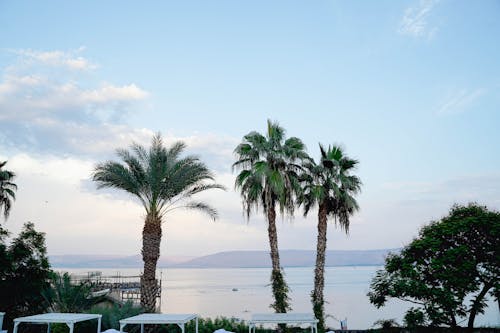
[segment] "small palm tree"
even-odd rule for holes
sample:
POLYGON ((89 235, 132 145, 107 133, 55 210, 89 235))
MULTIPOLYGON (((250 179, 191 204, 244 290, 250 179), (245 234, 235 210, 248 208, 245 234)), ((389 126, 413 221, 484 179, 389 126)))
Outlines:
POLYGON ((17 189, 17 185, 12 182, 15 176, 14 172, 7 170, 1 170, 6 165, 7 161, 3 161, 5 162, 0 162, 0 212, 3 208, 3 214, 5 219, 7 219, 9 215, 12 205, 12 203, 15 199, 15 192, 17 189))
POLYGON ((206 203, 198 201, 191 201, 194 195, 210 189, 224 189, 223 186, 213 183, 209 183, 205 181, 214 181, 214 174, 195 156, 180 157, 186 146, 183 142, 176 142, 168 148, 164 147, 161 137, 158 133, 153 139, 151 147, 147 149, 137 144, 132 144, 129 150, 120 149, 116 151, 122 162, 109 161, 96 165, 92 179, 98 183, 98 188, 117 188, 125 191, 136 197, 143 206, 146 212, 143 234, 142 256, 144 264, 144 270, 141 279, 141 305, 148 311, 153 313, 156 309, 157 282, 155 276, 157 264, 160 254, 160 245, 162 233, 162 224, 165 214, 179 208, 199 210, 208 214, 214 221, 218 216, 217 211, 206 203))
POLYGON ((321 159, 317 165, 313 160, 305 165, 307 172, 302 175, 303 187, 303 192, 299 199, 299 203, 304 205, 304 216, 306 216, 312 207, 318 205, 318 222, 317 253, 315 270, 314 289, 311 296, 314 312, 319 321, 318 328, 319 332, 324 332, 324 277, 325 257, 327 242, 327 219, 331 218, 347 233, 349 229, 350 217, 359 208, 354 196, 360 192, 361 182, 357 176, 351 174, 359 162, 346 156, 341 148, 336 146, 325 148, 320 144, 321 159))
POLYGON ((257 209, 262 206, 268 225, 268 234, 270 246, 270 253, 272 264, 272 273, 271 278, 274 301, 272 305, 276 312, 283 313, 290 309, 287 286, 282 273, 279 256, 276 223, 276 206, 282 214, 287 213, 292 217, 295 207, 294 194, 301 189, 298 176, 301 170, 300 162, 308 158, 304 145, 300 139, 293 137, 285 139, 285 130, 277 124, 268 120, 266 135, 254 131, 244 136, 243 142, 236 147, 235 152, 237 160, 233 165, 233 169, 241 170, 235 179, 235 187, 240 190, 243 201, 243 207, 247 217, 250 217, 252 209, 257 209))
POLYGON ((42 294, 51 312, 81 312, 88 311, 91 306, 95 304, 97 300, 91 296, 92 286, 90 282, 84 281, 76 283, 72 283, 70 274, 66 272, 64 273, 52 272, 50 280, 50 287, 42 292, 42 294))

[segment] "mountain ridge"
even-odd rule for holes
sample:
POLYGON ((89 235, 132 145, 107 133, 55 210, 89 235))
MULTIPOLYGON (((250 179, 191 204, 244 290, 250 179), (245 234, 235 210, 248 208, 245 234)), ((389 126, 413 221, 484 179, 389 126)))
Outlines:
MULTIPOLYGON (((162 256, 158 262, 158 268, 264 268, 271 267, 271 262, 268 251, 250 250, 236 250, 232 251, 224 251, 198 257, 186 256, 162 256)), ((141 268, 143 265, 141 255, 122 256, 118 255, 54 255, 49 257, 50 264, 56 268, 141 268)), ((383 265, 385 258, 389 252, 396 252, 400 249, 378 249, 374 250, 326 250, 325 266, 362 266, 383 265)), ((315 266, 316 250, 280 250, 280 258, 282 267, 300 267, 315 266)))

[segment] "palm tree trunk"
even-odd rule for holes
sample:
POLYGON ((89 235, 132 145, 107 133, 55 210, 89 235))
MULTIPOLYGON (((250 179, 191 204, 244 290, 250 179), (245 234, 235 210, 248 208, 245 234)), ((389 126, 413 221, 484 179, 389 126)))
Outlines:
POLYGON ((156 212, 150 212, 146 217, 146 218, 143 230, 143 241, 142 256, 144 264, 144 271, 141 280, 141 306, 148 312, 156 312, 156 298, 158 291, 158 286, 156 278, 156 270, 157 264, 160 254, 160 245, 162 232, 161 227, 161 219, 156 212))
POLYGON ((268 227, 268 234, 270 246, 270 253, 272 264, 271 280, 274 303, 270 306, 274 308, 277 313, 286 313, 289 308, 290 310, 288 294, 288 287, 285 281, 281 270, 278 246, 277 232, 275 220, 276 218, 275 206, 270 206, 267 211, 268 227))
POLYGON ((312 295, 313 310, 316 317, 319 320, 318 325, 318 331, 321 333, 325 331, 324 322, 324 276, 325 258, 327 243, 327 211, 325 203, 320 203, 318 213, 318 226, 317 247, 316 260, 314 284, 314 288, 312 295))

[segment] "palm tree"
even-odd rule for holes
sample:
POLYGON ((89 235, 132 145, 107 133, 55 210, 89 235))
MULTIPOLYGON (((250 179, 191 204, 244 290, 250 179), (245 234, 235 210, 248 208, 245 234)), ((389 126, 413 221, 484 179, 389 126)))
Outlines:
POLYGON ((17 189, 17 185, 12 182, 15 176, 14 172, 7 170, 1 170, 6 165, 7 161, 3 161, 5 162, 0 162, 0 211, 3 209, 4 218, 7 219, 9 215, 11 207, 12 207, 12 203, 15 199, 15 192, 17 189))
POLYGON ((283 313, 290 309, 288 294, 288 287, 284 279, 280 264, 276 226, 276 205, 282 214, 288 213, 292 217, 294 209, 294 194, 301 189, 298 177, 301 167, 298 163, 308 158, 304 145, 301 140, 295 137, 285 139, 285 130, 277 124, 268 120, 267 129, 265 136, 255 131, 248 133, 234 151, 238 159, 233 165, 233 169, 241 170, 235 179, 235 187, 240 190, 243 201, 243 208, 248 219, 253 208, 257 211, 261 205, 268 223, 268 233, 272 266, 271 280, 274 302, 271 306, 279 313, 283 313))
POLYGON ((318 205, 318 222, 317 253, 315 270, 314 289, 311 294, 314 312, 319 321, 318 328, 320 332, 324 332, 324 277, 325 257, 327 242, 327 219, 331 218, 348 234, 350 222, 349 218, 359 208, 354 196, 360 192, 361 182, 359 178, 351 173, 357 165, 358 161, 348 158, 340 147, 330 145, 327 150, 320 144, 321 159, 318 165, 313 160, 305 165, 307 172, 302 175, 303 187, 303 192, 299 199, 299 203, 304 205, 304 215, 305 217, 313 206, 318 205))
POLYGON ((216 210, 204 202, 191 200, 195 194, 212 189, 225 189, 221 185, 205 182, 214 180, 214 174, 195 156, 180 157, 186 146, 183 142, 176 142, 168 148, 164 147, 160 134, 153 136, 151 148, 147 149, 135 143, 131 145, 130 150, 118 149, 117 154, 122 162, 107 161, 96 166, 93 175, 93 180, 98 183, 98 188, 117 188, 125 191, 136 197, 143 206, 146 212, 143 234, 142 256, 144 264, 144 270, 141 279, 141 305, 149 312, 154 312, 156 307, 157 283, 155 277, 157 262, 160 255, 160 246, 162 231, 162 222, 165 214, 179 208, 199 210, 208 214, 214 221, 218 215, 216 210))

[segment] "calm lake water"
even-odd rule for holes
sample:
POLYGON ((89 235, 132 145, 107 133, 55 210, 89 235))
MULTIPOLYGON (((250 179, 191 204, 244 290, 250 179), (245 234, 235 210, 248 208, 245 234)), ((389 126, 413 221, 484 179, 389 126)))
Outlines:
MULTIPOLYGON (((252 313, 271 312, 269 305, 272 301, 269 283, 270 269, 265 268, 223 269, 188 269, 173 268, 161 270, 162 278, 162 298, 161 310, 165 313, 197 313, 204 317, 226 316, 249 319, 252 313)), ((376 320, 394 318, 400 323, 410 304, 402 301, 391 301, 383 308, 377 309, 370 304, 366 295, 371 279, 379 267, 371 266, 353 267, 327 267, 325 271, 325 287, 326 313, 330 315, 326 322, 330 327, 339 328, 338 320, 347 318, 349 329, 361 329, 371 327, 376 320)), ((313 268, 309 267, 285 268, 286 279, 290 287, 293 311, 300 312, 311 312, 310 294, 313 283, 313 268)), ((497 304, 490 301, 486 312, 475 319, 476 326, 500 326, 500 315, 497 304)), ((105 276, 119 273, 123 275, 138 275, 141 269, 67 269, 59 268, 56 270, 79 274, 91 271, 101 271, 105 276)))

